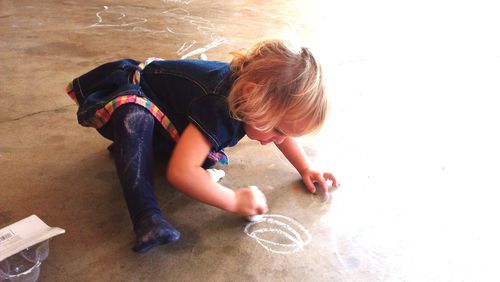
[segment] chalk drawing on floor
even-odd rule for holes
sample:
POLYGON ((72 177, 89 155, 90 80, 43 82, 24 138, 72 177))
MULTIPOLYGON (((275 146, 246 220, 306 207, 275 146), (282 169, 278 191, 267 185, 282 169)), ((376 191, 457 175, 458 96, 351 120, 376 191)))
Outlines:
POLYGON ((262 216, 261 221, 251 222, 246 225, 244 231, 248 236, 256 240, 257 243, 270 252, 278 254, 291 254, 303 250, 305 245, 309 244, 312 238, 308 230, 298 222, 286 216, 273 214, 267 214, 262 216))
POLYGON ((189 11, 185 9, 179 8, 175 8, 169 10, 163 11, 162 14, 168 17, 174 18, 180 21, 184 21, 192 25, 202 34, 208 35, 213 38, 215 31, 215 27, 213 23, 209 20, 202 17, 196 16, 191 15, 189 11))
MULTIPOLYGON (((95 14, 97 21, 86 28, 113 28, 124 31, 141 32, 169 37, 169 34, 175 37, 188 36, 197 34, 209 39, 208 43, 191 51, 199 42, 194 39, 184 42, 176 52, 182 59, 202 54, 209 50, 227 42, 227 39, 217 34, 217 27, 209 20, 199 16, 191 15, 190 11, 182 8, 175 8, 152 14, 148 18, 139 16, 130 15, 131 13, 136 14, 140 12, 136 10, 127 11, 127 7, 121 6, 103 6, 103 8, 95 14), (172 21, 177 24, 183 22, 191 26, 195 29, 195 33, 188 33, 177 31, 173 26, 167 23, 172 21), (159 22, 158 15, 163 16, 163 20, 159 22), (160 24, 164 28, 151 28, 159 25, 160 24), (156 17, 154 21, 151 17, 156 17)), ((187 5, 191 1, 168 1, 187 5)), ((144 14, 144 10, 140 13, 144 14)))
POLYGON ((166 2, 171 2, 184 4, 186 5, 190 3, 192 1, 190 0, 161 0, 165 3, 166 2))
MULTIPOLYGON (((227 39, 218 35, 217 34, 215 25, 209 20, 202 17, 191 15, 189 11, 185 9, 180 8, 176 8, 169 10, 161 12, 166 16, 176 19, 180 21, 184 21, 192 25, 200 34, 208 36, 210 38, 211 42, 205 45, 189 52, 187 51, 197 44, 196 40, 192 40, 188 43, 189 42, 184 42, 181 47, 177 50, 177 54, 181 55, 181 59, 184 59, 204 53, 209 50, 227 42, 227 39)), ((170 28, 167 30, 173 34, 180 34, 170 28)))
POLYGON ((127 17, 126 13, 123 12, 124 6, 118 6, 115 8, 109 9, 111 8, 107 6, 103 6, 103 10, 96 13, 97 21, 89 27, 123 27, 128 26, 139 25, 147 22, 149 20, 145 18, 133 17, 127 17))
POLYGON ((195 44, 196 44, 196 40, 192 40, 188 43, 189 42, 184 42, 180 48, 175 52, 179 55, 180 55, 184 52, 190 48, 195 44))
POLYGON ((192 56, 198 55, 204 53, 209 50, 214 48, 228 41, 224 38, 217 38, 208 44, 204 46, 191 51, 181 56, 181 59, 185 59, 192 56))

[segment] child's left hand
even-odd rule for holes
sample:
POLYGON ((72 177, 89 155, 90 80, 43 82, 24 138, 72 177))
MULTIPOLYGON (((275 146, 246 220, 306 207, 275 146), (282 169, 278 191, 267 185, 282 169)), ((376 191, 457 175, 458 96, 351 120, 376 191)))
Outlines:
POLYGON ((329 193, 326 181, 331 179, 333 187, 338 188, 339 184, 335 177, 334 177, 332 173, 327 172, 323 173, 310 168, 307 168, 300 172, 303 181, 308 189, 312 193, 316 193, 316 188, 314 183, 318 183, 324 192, 324 194, 327 198, 329 195, 329 193))

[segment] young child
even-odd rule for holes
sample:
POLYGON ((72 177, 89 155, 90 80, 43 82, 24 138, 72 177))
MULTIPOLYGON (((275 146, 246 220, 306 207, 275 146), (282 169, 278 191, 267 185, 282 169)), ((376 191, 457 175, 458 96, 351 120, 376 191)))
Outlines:
POLYGON ((274 143, 297 170, 309 190, 315 193, 314 181, 328 194, 326 180, 331 180, 334 187, 338 185, 332 173, 322 173, 312 168, 303 150, 294 138, 311 132, 320 128, 326 118, 328 105, 321 69, 319 64, 307 48, 294 49, 282 40, 268 40, 257 43, 250 51, 233 52, 234 59, 229 63, 214 61, 190 60, 166 60, 151 58, 142 63, 129 59, 104 64, 72 81, 66 91, 79 106, 77 117, 81 125, 95 127, 101 135, 113 141, 109 148, 113 156, 136 236, 134 251, 145 252, 156 246, 179 240, 180 234, 162 215, 153 188, 154 155, 169 155, 169 162, 166 172, 167 179, 175 188, 194 199, 230 212, 246 216, 262 214, 268 211, 265 196, 257 189, 246 187, 233 190, 212 181, 206 170, 217 162, 228 163, 223 149, 237 144, 244 135, 263 144, 274 143))

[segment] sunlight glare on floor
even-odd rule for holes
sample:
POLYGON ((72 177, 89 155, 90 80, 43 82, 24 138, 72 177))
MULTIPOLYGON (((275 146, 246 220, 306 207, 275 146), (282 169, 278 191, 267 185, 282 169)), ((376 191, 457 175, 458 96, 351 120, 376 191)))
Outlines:
POLYGON ((333 193, 330 210, 323 217, 321 223, 331 227, 331 240, 337 243, 338 265, 346 282, 365 270, 373 281, 493 281, 495 255, 499 250, 497 239, 500 234, 493 222, 500 211, 496 202, 500 183, 497 177, 500 158, 498 128, 499 113, 494 98, 499 92, 498 78, 500 74, 499 42, 491 35, 498 32, 499 21, 482 1, 474 5, 424 1, 412 4, 369 2, 332 3, 326 8, 321 1, 315 1, 305 13, 311 32, 307 38, 320 52, 333 102, 331 117, 322 132, 315 136, 302 138, 305 145, 317 149, 316 163, 321 167, 334 170, 342 187, 333 193))

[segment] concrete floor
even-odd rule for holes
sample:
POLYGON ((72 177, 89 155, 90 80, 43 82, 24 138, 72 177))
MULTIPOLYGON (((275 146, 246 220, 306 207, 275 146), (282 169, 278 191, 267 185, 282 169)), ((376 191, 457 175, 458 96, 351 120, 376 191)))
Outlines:
MULTIPOLYGON (((0 0, 0 227, 35 213, 49 225, 64 228, 67 233, 51 240, 51 255, 42 265, 40 281, 499 281, 496 256, 500 253, 498 219, 500 152, 498 96, 500 68, 499 17, 493 5, 483 1, 459 4, 436 1, 410 3, 370 1, 352 1, 322 6, 321 1, 206 1, 187 0, 54 1, 0 0), (133 234, 112 161, 106 149, 108 143, 92 129, 80 127, 76 121, 76 107, 64 92, 65 85, 75 77, 104 62, 125 57, 197 58, 201 50, 212 60, 230 60, 229 51, 249 46, 262 37, 292 37, 314 48, 322 60, 334 103, 332 118, 320 134, 302 139, 308 153, 318 166, 333 171, 343 186, 327 201, 306 192, 294 170, 271 144, 263 147, 246 139, 229 151, 231 162, 222 183, 231 187, 258 185, 269 200, 270 213, 294 219, 274 218, 285 223, 299 236, 288 240, 282 233, 262 234, 263 238, 286 246, 259 243, 245 233, 246 222, 241 218, 191 200, 169 186, 163 176, 164 164, 157 164, 157 192, 164 214, 183 234, 179 242, 141 255, 131 252, 133 234)), ((246 228, 255 234, 264 227, 288 229, 269 222, 246 228)))

